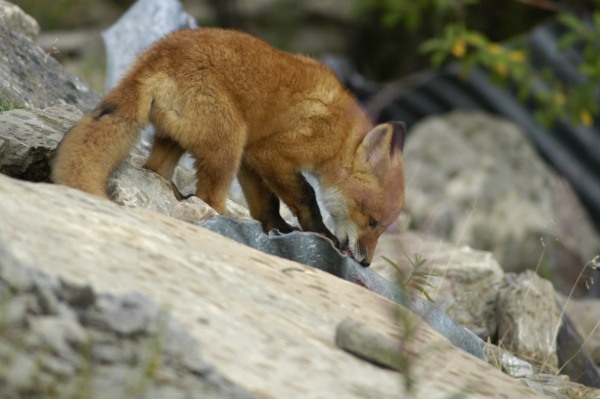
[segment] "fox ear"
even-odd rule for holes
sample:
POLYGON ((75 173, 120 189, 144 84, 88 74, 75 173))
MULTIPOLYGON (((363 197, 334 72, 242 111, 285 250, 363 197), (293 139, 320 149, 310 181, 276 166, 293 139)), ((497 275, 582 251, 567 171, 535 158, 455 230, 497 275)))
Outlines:
POLYGON ((403 151, 406 134, 406 126, 404 122, 400 121, 389 122, 391 126, 392 124, 393 132, 392 143, 390 149, 390 155, 393 156, 395 151, 403 151))
POLYGON ((404 144, 406 132, 406 128, 404 122, 392 122, 379 125, 369 132, 364 138, 358 149, 362 156, 364 161, 371 163, 377 163, 392 159, 398 151, 402 152, 404 144))

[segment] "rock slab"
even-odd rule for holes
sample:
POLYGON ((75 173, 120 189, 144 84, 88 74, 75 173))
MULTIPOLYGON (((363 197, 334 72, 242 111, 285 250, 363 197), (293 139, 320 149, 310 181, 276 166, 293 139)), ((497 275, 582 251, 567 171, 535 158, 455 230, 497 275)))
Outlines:
POLYGON ((585 264, 600 252, 600 237, 595 231, 590 219, 571 188, 545 164, 525 138, 524 134, 512 123, 483 113, 458 111, 446 115, 429 118, 414 126, 408 137, 404 151, 406 170, 406 208, 412 217, 413 223, 419 230, 457 244, 493 252, 505 271, 520 271, 539 268, 541 274, 551 276, 558 291, 568 293, 585 264))
MULTIPOLYGON (((233 383, 261 397, 346 398, 362 398, 367 397, 396 398, 404 395, 401 374, 372 365, 337 348, 334 343, 336 327, 344 319, 358 318, 377 334, 394 337, 397 331, 392 311, 397 306, 357 286, 310 267, 268 255, 226 239, 196 226, 142 209, 124 207, 68 188, 40 183, 25 183, 0 175, 0 193, 2 197, 0 242, 6 252, 20 263, 32 266, 55 278, 80 286, 93 285, 94 291, 118 296, 133 292, 141 293, 167 308, 175 319, 201 344, 204 359, 233 383)), ((502 392, 512 392, 521 398, 540 397, 536 393, 452 345, 423 322, 419 323, 419 333, 411 344, 411 352, 431 351, 432 355, 419 357, 416 366, 418 397, 437 397, 465 391, 472 398, 502 397, 502 392)), ((126 330, 132 333, 146 325, 142 317, 126 330)), ((17 273, 10 279, 27 288, 27 280, 17 273)), ((117 356, 106 350, 105 356, 117 356)), ((405 317, 416 317, 407 311, 405 317)))
POLYGON ((132 293, 118 296, 96 293, 91 286, 76 286, 56 279, 22 264, 0 245, 0 306, 9 312, 0 327, 0 360, 3 365, 3 377, 0 386, 0 396, 4 399, 62 397, 90 397, 97 398, 138 397, 164 399, 191 398, 201 394, 203 398, 251 399, 256 397, 229 381, 213 369, 201 356, 201 346, 163 309, 147 297, 132 293))
POLYGON ((90 111, 100 99, 99 95, 89 88, 90 87, 78 78, 65 71, 56 60, 29 39, 13 31, 0 22, 0 98, 8 102, 15 102, 21 106, 42 108, 59 104, 71 104, 83 111, 90 111))
POLYGON ((66 131, 82 117, 82 112, 73 105, 58 105, 44 109, 19 109, 0 113, 0 172, 9 176, 30 181, 48 181, 50 173, 50 163, 59 142, 66 131))

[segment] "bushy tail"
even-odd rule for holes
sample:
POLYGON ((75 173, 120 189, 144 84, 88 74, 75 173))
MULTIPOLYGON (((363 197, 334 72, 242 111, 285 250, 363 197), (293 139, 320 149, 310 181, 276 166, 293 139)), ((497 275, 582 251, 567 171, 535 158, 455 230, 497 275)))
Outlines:
POLYGON ((120 162, 127 156, 129 151, 138 138, 140 130, 148 124, 152 99, 150 95, 146 94, 138 82, 131 80, 125 80, 105 97, 96 109, 87 114, 74 126, 67 132, 58 147, 53 163, 51 178, 53 182, 80 189, 89 193, 107 198, 106 190, 107 179, 120 162))

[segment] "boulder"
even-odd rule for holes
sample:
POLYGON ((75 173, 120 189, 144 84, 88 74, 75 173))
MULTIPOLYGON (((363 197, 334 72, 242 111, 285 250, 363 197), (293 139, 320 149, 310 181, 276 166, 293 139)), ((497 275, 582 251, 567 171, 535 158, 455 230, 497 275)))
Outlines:
POLYGON ((6 27, 10 31, 16 34, 18 34, 32 41, 35 41, 40 31, 40 27, 36 20, 24 12, 21 8, 14 4, 4 0, 0 0, 0 23, 6 27))
POLYGON ((12 317, 17 315, 28 322, 19 324, 3 323, 0 327, 0 359, 3 365, 3 376, 0 393, 3 398, 46 398, 50 393, 55 397, 92 397, 96 398, 139 397, 163 399, 189 398, 202 391, 202 398, 256 398, 212 368, 201 352, 201 345, 184 331, 183 326, 170 317, 167 310, 159 306, 149 298, 139 294, 109 295, 96 292, 89 286, 77 286, 55 278, 23 265, 0 244, 0 289, 3 293, 0 304, 5 309, 11 309, 12 317), (42 305, 50 300, 57 306, 53 310, 42 305), (14 275, 19 275, 19 281, 16 285, 14 275))
MULTIPOLYGON (((119 204, 143 208, 174 217, 178 219, 190 222, 197 222, 217 215, 216 211, 198 197, 192 196, 185 200, 179 202, 173 192, 170 182, 151 171, 142 167, 146 158, 132 153, 115 171, 108 182, 107 191, 112 199, 119 204)), ((173 180, 181 193, 185 195, 192 195, 195 190, 196 178, 190 171, 182 166, 177 166, 173 180)), ((226 211, 227 215, 241 219, 250 219, 249 211, 228 198, 226 211)))
POLYGON ((598 389, 586 387, 570 381, 564 376, 558 376, 550 374, 539 374, 537 375, 528 377, 521 380, 524 384, 541 393, 547 397, 557 399, 572 399, 576 398, 581 399, 595 399, 599 397, 600 393, 598 389))
MULTIPOLYGON (((28 181, 48 181, 50 174, 50 164, 57 146, 65 132, 83 116, 82 112, 73 105, 57 105, 43 109, 19 109, 0 113, 0 173, 28 181)), ((120 165, 109 181, 107 189, 117 203, 125 205, 142 207, 191 222, 203 220, 216 214, 208 205, 196 198, 181 203, 177 201, 167 181, 150 171, 142 168, 144 157, 133 154, 120 165)), ((186 169, 178 167, 174 179, 184 193, 188 193, 195 185, 195 177, 186 169)), ((248 211, 232 201, 228 201, 228 214, 235 217, 249 219, 248 211)))
MULTIPOLYGON (((404 151, 406 170, 406 208, 416 229, 455 243, 493 252, 505 271, 521 271, 525 269, 539 269, 542 275, 550 276, 559 291, 568 293, 587 262, 600 252, 600 239, 584 210, 570 187, 547 166, 526 140, 522 132, 512 123, 483 113, 456 111, 444 116, 431 117, 418 124, 410 131, 404 151)), ((580 283, 579 292, 585 291, 585 287, 580 283)))
MULTIPOLYGON (((409 346, 415 365, 417 397, 445 396, 459 392, 469 392, 469 397, 501 397, 506 391, 523 398, 538 397, 535 393, 483 362, 458 349, 411 313, 362 288, 310 267, 259 252, 193 225, 143 209, 124 207, 69 188, 41 183, 26 183, 0 175, 0 193, 4 201, 0 211, 3 227, 0 231, 0 246, 5 254, 1 259, 12 259, 19 265, 29 265, 57 280, 76 286, 94 286, 94 292, 121 297, 133 292, 146 296, 169 309, 171 315, 201 345, 203 358, 217 371, 244 390, 262 397, 361 398, 370 395, 388 398, 406 396, 399 373, 377 367, 334 346, 336 327, 343 319, 359 320, 377 334, 397 339, 398 329, 390 314, 399 312, 418 326, 419 332, 409 346)), ((124 315, 114 314, 114 307, 102 305, 109 316, 95 319, 94 325, 109 326, 124 315)), ((147 327, 147 318, 134 319, 122 333, 129 334, 147 327)), ((24 287, 31 286, 25 278, 15 271, 9 279, 24 287)), ((99 349, 105 357, 118 356, 110 349, 99 349)), ((122 385, 117 378, 111 391, 122 385)))
POLYGON ((115 24, 102 33, 107 55, 106 82, 105 87, 107 91, 117 85, 118 81, 132 65, 141 51, 163 37, 176 30, 197 28, 197 24, 191 15, 184 11, 182 4, 177 0, 138 0, 123 14, 115 24))
POLYGON ((82 112, 73 105, 57 105, 44 109, 19 109, 0 113, 0 173, 30 181, 48 181, 50 173, 50 162, 57 146, 66 131, 82 117, 82 112))
MULTIPOLYGON (((575 381, 590 386, 600 387, 600 376, 586 351, 581 349, 584 341, 574 329, 566 316, 562 314, 562 307, 556 305, 555 295, 550 283, 534 275, 508 277, 503 274, 495 258, 491 253, 445 243, 436 238, 416 232, 397 233, 398 225, 392 227, 392 233, 382 236, 372 268, 403 287, 408 284, 409 292, 416 297, 429 298, 447 314, 486 341, 495 343, 501 347, 490 345, 483 348, 490 363, 510 374, 522 376, 527 367, 538 371, 543 363, 547 369, 556 370, 557 357, 561 373, 569 376, 575 381), (532 362, 529 366, 523 364, 523 358, 532 362), (395 265, 384 261, 384 256, 395 265)), ((592 331, 597 319, 594 312, 585 312, 588 319, 586 331, 592 331)), ((590 334, 583 334, 584 339, 590 334)))
POLYGON ((517 276, 513 274, 506 274, 505 283, 499 290, 497 299, 498 315, 498 336, 499 346, 503 347, 520 357, 528 360, 545 373, 558 371, 558 362, 556 340, 562 323, 561 319, 562 315, 556 304, 556 295, 550 282, 541 278, 531 271, 527 271, 517 276))
POLYGON ((381 238, 372 267, 387 278, 410 286, 412 295, 431 298, 437 306, 459 323, 475 333, 484 340, 495 337, 497 332, 497 309, 496 298, 504 273, 495 258, 490 252, 474 250, 468 247, 456 247, 416 232, 386 234, 381 238), (383 257, 393 262, 400 271, 395 270, 383 257), (411 284, 410 280, 426 282, 426 284, 411 284), (423 290, 427 292, 427 296, 423 295, 423 290))
POLYGON ((572 321, 578 333, 584 340, 584 345, 586 350, 590 355, 596 364, 600 366, 600 321, 598 317, 600 314, 600 300, 596 299, 584 299, 564 298, 559 301, 566 307, 566 312, 572 321))
MULTIPOLYGON (((425 300, 402 297, 411 311, 368 291, 309 266, 265 254, 161 213, 194 222, 213 213, 198 199, 176 202, 167 182, 139 167, 143 159, 133 155, 118 168, 108 188, 125 207, 65 187, 22 182, 0 175, 0 194, 4 202, 0 212, 0 299, 6 312, 0 327, 0 359, 5 367, 1 397, 38 397, 39 392, 68 396, 118 397, 130 395, 171 399, 191 396, 236 398, 265 397, 398 397, 410 394, 420 397, 463 395, 476 398, 503 397, 506 392, 524 398, 541 396, 498 371, 519 365, 519 376, 528 373, 527 365, 505 355, 501 367, 489 366, 461 350, 431 328, 466 331, 425 300), (400 373, 382 367, 391 365, 378 359, 399 347, 400 373), (341 326, 358 326, 346 331, 344 350, 335 347, 341 326), (377 342, 386 350, 370 351, 377 342)), ((47 181, 50 160, 61 136, 98 98, 54 65, 51 57, 0 26, 0 49, 13 48, 0 64, 0 77, 11 76, 0 97, 29 106, 62 104, 52 108, 11 111, 0 115, 0 171, 25 180, 47 181), (14 76, 38 76, 34 82, 14 76)), ((498 273, 493 257, 486 252, 455 248, 441 256, 437 265, 450 283, 462 283, 493 298, 491 286, 498 273), (456 274, 440 266, 453 263, 456 256, 463 260, 456 274)), ((455 314, 456 318, 481 317, 471 327, 484 337, 494 329, 485 310, 491 301, 486 299, 455 314)), ((301 233, 255 240, 260 245, 285 248, 305 257, 301 252, 320 252, 318 242, 308 250, 293 244, 301 233)), ((449 312, 460 308, 454 305, 468 302, 458 286, 437 290, 437 299, 449 312)), ((174 180, 182 192, 189 193, 195 181, 189 173, 179 170, 174 180)), ((261 234, 255 222, 235 223, 238 234, 244 225, 261 234)), ((367 275, 376 276, 370 269, 362 269, 367 275)))
POLYGON ((91 110, 99 100, 99 95, 78 78, 65 71, 55 59, 30 40, 22 35, 12 31, 9 27, 0 22, 0 82, 0 98, 8 102, 15 102, 20 106, 44 108, 50 106, 60 104, 71 104, 83 111, 91 110))

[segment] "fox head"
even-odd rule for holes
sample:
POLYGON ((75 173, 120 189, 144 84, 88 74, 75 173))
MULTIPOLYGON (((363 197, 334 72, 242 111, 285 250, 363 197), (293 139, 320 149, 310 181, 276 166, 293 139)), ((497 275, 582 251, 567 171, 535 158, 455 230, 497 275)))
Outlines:
POLYGON ((322 200, 325 207, 330 214, 335 225, 334 234, 339 240, 342 251, 348 253, 356 260, 366 267, 371 263, 379 237, 385 230, 399 215, 402 209, 404 200, 404 179, 402 153, 406 130, 403 122, 391 122, 376 126, 367 133, 355 151, 350 169, 334 184, 322 188, 322 200))

